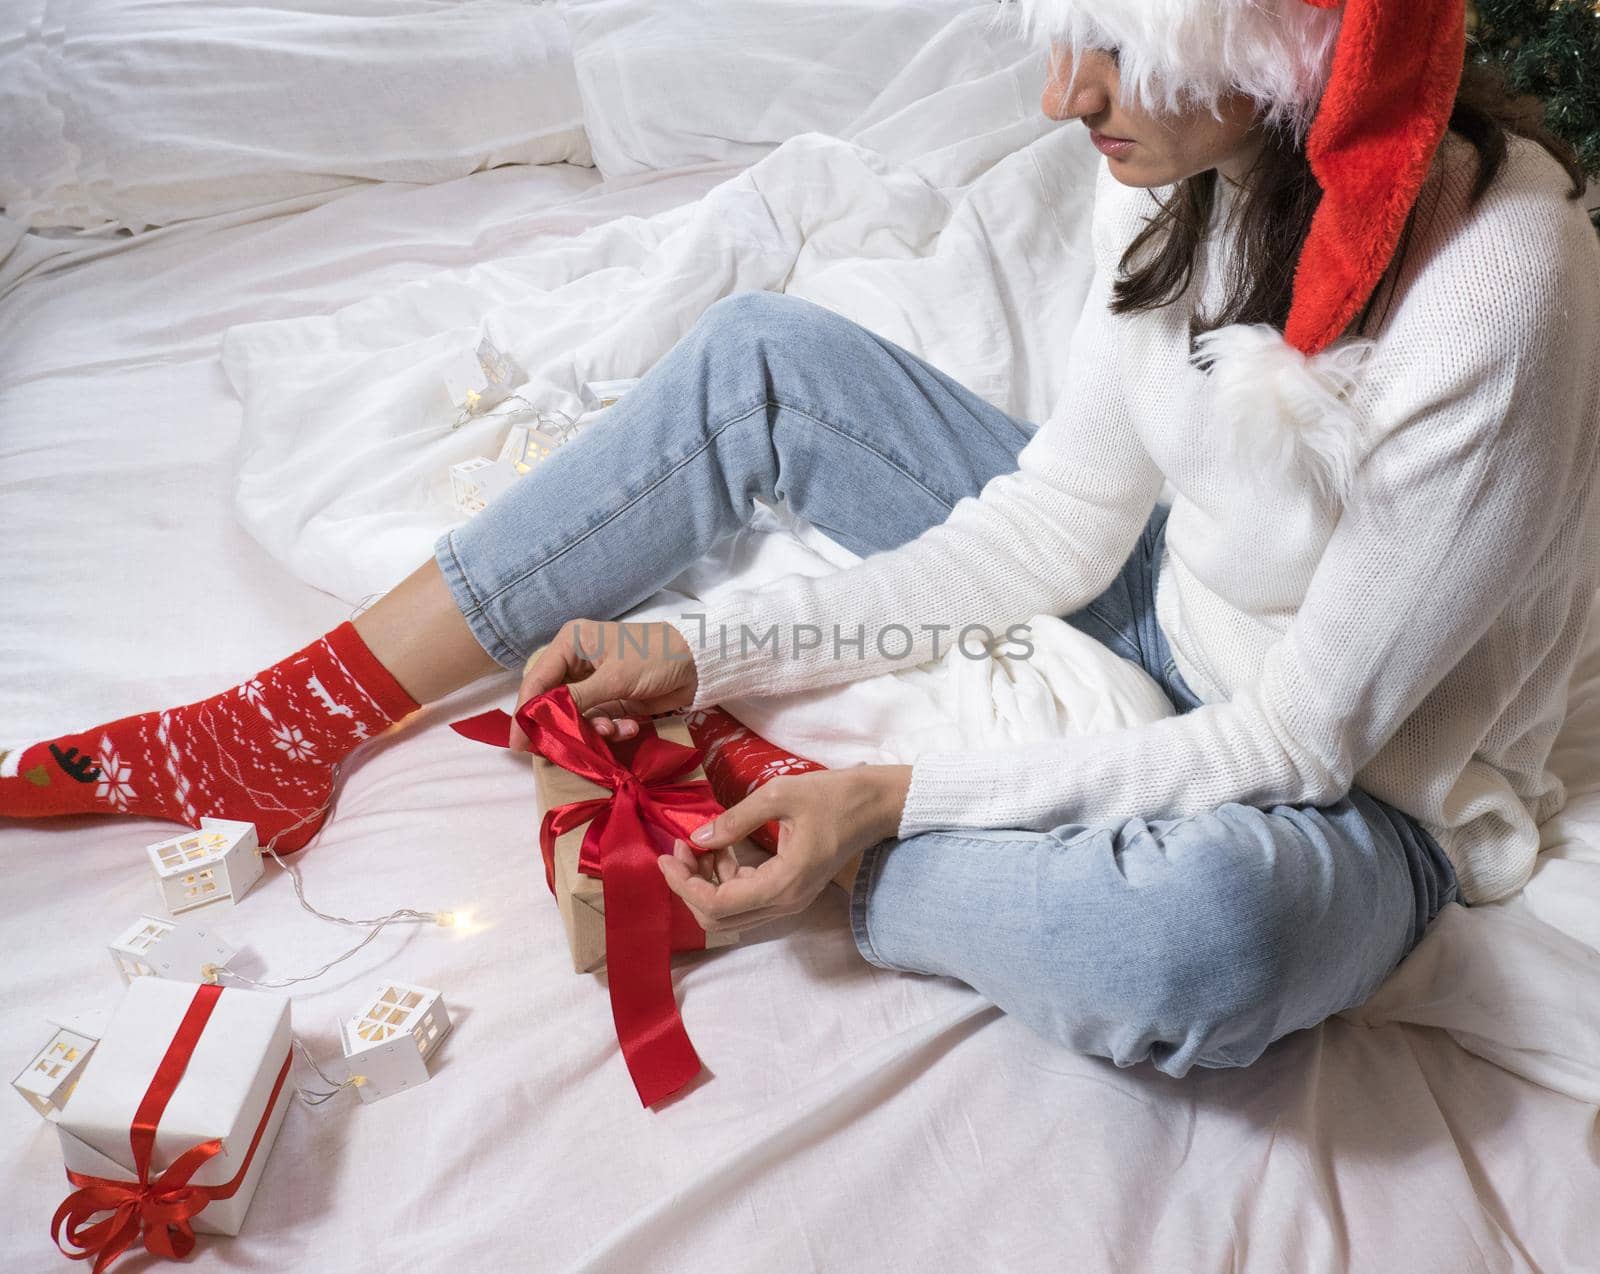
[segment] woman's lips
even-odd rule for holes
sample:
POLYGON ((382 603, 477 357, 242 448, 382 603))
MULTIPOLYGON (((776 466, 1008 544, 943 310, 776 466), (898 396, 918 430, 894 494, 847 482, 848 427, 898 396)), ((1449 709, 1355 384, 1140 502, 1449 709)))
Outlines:
POLYGON ((1117 158, 1125 156, 1136 143, 1132 140, 1114 137, 1091 130, 1090 134, 1092 143, 1101 153, 1111 158, 1117 158))

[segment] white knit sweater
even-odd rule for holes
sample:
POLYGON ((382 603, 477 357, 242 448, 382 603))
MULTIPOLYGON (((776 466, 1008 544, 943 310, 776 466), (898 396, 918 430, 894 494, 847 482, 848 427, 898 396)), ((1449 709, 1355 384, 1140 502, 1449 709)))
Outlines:
POLYGON ((1322 498, 1294 468, 1244 463, 1208 405, 1207 377, 1189 364, 1188 320, 1199 302, 1214 302, 1225 248, 1215 248, 1183 301, 1151 315, 1112 316, 1106 307, 1121 251, 1153 207, 1149 194, 1101 178, 1094 224, 1097 281, 1071 344, 1067 387, 1017 469, 961 502, 945 523, 852 569, 739 594, 681 629, 696 649, 697 704, 851 680, 931 658, 934 637, 924 626, 981 623, 998 633, 1036 613, 1070 614, 1107 587, 1131 549, 1163 488, 1172 486, 1156 613, 1187 683, 1206 701, 1202 708, 1132 730, 997 753, 926 753, 917 760, 900 828, 902 837, 938 827, 1047 828, 1137 814, 1147 818, 1194 815, 1228 802, 1332 804, 1355 785, 1415 816, 1446 848, 1465 900, 1485 902, 1519 888, 1538 851, 1538 826, 1565 797, 1546 763, 1600 573, 1600 246, 1565 177, 1537 145, 1513 141, 1505 170, 1476 207, 1467 208, 1471 149, 1447 140, 1419 206, 1418 230, 1352 404, 1363 421, 1359 469, 1342 507, 1322 498), (836 658, 830 641, 797 654, 793 632, 905 625, 865 657, 836 658), (741 625, 780 640, 760 647, 737 640, 741 625))

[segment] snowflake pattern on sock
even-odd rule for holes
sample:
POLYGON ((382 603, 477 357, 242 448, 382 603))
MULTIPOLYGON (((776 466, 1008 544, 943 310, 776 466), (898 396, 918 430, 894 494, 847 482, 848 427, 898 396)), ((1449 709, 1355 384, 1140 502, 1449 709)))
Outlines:
POLYGON ((102 737, 97 762, 99 776, 96 782, 96 797, 114 812, 127 812, 135 795, 131 780, 132 768, 120 759, 109 737, 102 737))
POLYGON ((124 718, 95 729, 12 751, 0 767, 0 814, 21 818, 92 812, 139 815, 195 825, 205 815, 255 822, 263 844, 278 836, 277 849, 298 849, 315 834, 332 790, 333 764, 417 707, 347 623, 311 645, 221 694, 175 709, 124 718))

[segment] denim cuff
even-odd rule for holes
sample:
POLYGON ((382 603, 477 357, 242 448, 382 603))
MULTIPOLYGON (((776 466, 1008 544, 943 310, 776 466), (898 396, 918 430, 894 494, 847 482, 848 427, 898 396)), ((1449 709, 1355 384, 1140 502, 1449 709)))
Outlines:
POLYGON ((895 845, 896 841, 891 839, 877 843, 864 851, 852 887, 849 905, 851 929, 858 951, 870 964, 892 971, 896 968, 877 955, 868 931, 867 916, 869 896, 875 884, 884 853, 895 845))
POLYGON ((435 545, 435 560, 458 608, 474 636, 489 656, 511 671, 521 671, 527 659, 513 648, 491 621, 459 560, 454 543, 455 532, 451 531, 442 536, 435 545))

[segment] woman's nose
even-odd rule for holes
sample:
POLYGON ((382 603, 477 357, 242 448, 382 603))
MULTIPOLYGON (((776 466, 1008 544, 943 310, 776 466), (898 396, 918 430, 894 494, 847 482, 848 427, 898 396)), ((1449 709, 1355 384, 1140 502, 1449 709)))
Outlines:
POLYGON ((1043 93, 1041 104, 1044 114, 1055 120, 1077 119, 1095 116, 1109 109, 1117 94, 1117 65, 1113 55, 1097 50, 1084 51, 1075 55, 1073 50, 1060 46, 1052 46, 1050 74, 1043 93))

